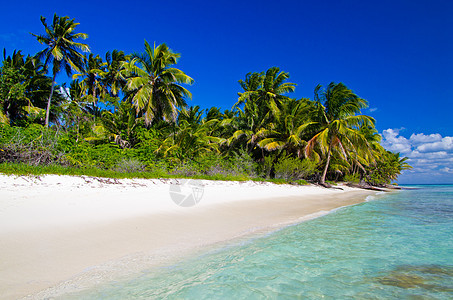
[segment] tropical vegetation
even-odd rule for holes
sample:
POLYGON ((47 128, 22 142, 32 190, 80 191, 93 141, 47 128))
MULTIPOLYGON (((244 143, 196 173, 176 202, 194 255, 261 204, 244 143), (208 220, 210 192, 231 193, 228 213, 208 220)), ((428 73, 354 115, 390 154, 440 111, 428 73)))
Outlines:
POLYGON ((343 180, 367 183, 373 185, 385 185, 395 181, 403 170, 410 168, 403 156, 383 149, 373 118, 362 113, 369 104, 343 83, 330 82, 326 87, 315 86, 313 99, 290 97, 297 85, 289 81, 289 73, 274 67, 262 72, 249 72, 239 83, 238 99, 232 99, 232 109, 208 108, 187 105, 191 97, 190 86, 195 81, 176 66, 181 56, 165 44, 151 45, 145 40, 143 53, 126 54, 117 48, 102 55, 90 53, 90 47, 83 42, 88 36, 84 33, 76 33, 78 23, 68 17, 60 17, 55 14, 50 25, 41 17, 45 34, 32 34, 45 48, 33 56, 24 56, 21 50, 15 50, 9 55, 4 51, 0 71, 0 172, 54 172, 72 174, 100 174, 104 176, 174 177, 183 176, 219 179, 266 180, 300 183, 308 181, 328 186, 328 182, 343 180), (60 85, 55 82, 56 77, 64 69, 71 81, 60 85))

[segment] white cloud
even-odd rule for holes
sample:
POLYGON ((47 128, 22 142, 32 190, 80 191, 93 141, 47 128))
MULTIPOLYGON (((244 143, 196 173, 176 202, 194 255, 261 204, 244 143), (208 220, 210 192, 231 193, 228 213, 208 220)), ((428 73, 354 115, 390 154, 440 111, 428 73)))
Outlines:
POLYGON ((411 151, 411 148, 410 141, 405 138, 406 137, 400 136, 399 135, 399 131, 403 129, 388 129, 383 131, 382 136, 383 134, 383 139, 382 144, 386 149, 394 152, 407 153, 411 151))
POLYGON ((369 112, 374 112, 378 110, 378 108, 369 108, 369 112))
POLYGON ((423 133, 413 133, 409 139, 399 134, 404 128, 398 129, 387 129, 382 132, 382 145, 388 150, 395 152, 400 152, 402 156, 408 157, 408 163, 414 168, 411 170, 407 170, 403 177, 405 181, 410 181, 412 177, 419 181, 422 180, 427 183, 432 182, 453 182, 453 137, 449 136, 444 137, 437 133, 427 135, 423 133))
POLYGON ((425 135, 422 133, 418 133, 420 134, 412 134, 410 137, 410 141, 415 144, 427 143, 440 141, 442 138, 443 137, 439 134, 435 134, 425 135))
POLYGON ((442 151, 442 150, 447 151, 452 151, 453 153, 453 137, 444 137, 439 141, 430 143, 426 143, 421 145, 417 147, 417 151, 418 150, 422 152, 425 152, 442 151))
POLYGON ((450 173, 453 174, 453 169, 448 167, 446 167, 439 170, 446 173, 450 173))
POLYGON ((408 154, 408 157, 411 158, 422 158, 435 159, 439 159, 448 158, 449 156, 447 152, 443 151, 427 153, 422 153, 417 150, 413 150, 412 152, 408 154))

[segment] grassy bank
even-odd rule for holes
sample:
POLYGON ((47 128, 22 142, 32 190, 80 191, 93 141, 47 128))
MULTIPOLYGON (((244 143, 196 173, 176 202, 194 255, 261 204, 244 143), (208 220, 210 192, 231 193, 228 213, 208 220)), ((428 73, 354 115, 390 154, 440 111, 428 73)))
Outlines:
POLYGON ((88 176, 95 177, 113 178, 122 179, 127 178, 131 179, 136 178, 147 179, 170 178, 185 178, 211 180, 236 181, 255 181, 270 182, 278 184, 286 184, 305 185, 309 183, 304 180, 265 179, 256 177, 252 177, 245 175, 237 175, 223 174, 207 175, 199 174, 191 176, 172 174, 160 171, 122 172, 111 170, 105 170, 93 167, 89 168, 79 168, 56 165, 37 166, 21 163, 2 163, 0 166, 0 172, 6 175, 29 176, 52 175, 88 176))

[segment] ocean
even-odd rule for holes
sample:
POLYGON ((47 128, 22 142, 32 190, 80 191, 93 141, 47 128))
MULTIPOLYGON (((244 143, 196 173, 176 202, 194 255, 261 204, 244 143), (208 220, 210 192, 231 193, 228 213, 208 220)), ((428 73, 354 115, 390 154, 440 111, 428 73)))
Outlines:
POLYGON ((267 299, 387 299, 391 298, 406 299, 453 299, 453 185, 418 185, 413 189, 373 196, 366 202, 336 210, 325 216, 281 229, 271 233, 240 240, 177 263, 173 265, 147 271, 126 280, 107 283, 92 289, 64 296, 65 299, 267 299))

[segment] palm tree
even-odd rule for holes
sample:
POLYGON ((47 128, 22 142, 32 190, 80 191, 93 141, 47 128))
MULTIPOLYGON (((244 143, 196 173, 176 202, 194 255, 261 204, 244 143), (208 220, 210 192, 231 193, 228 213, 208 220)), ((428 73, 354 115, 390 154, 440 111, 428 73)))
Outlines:
POLYGON ((73 131, 76 136, 76 143, 84 135, 90 133, 94 125, 92 115, 90 112, 91 107, 91 103, 87 102, 86 101, 85 91, 83 90, 82 86, 78 80, 73 80, 68 89, 64 84, 60 92, 64 96, 65 100, 62 106, 63 112, 61 122, 65 124, 66 130, 73 131))
POLYGON ((312 124, 308 119, 313 109, 313 103, 307 99, 294 100, 296 99, 289 99, 282 108, 282 115, 280 119, 268 129, 264 130, 261 134, 265 137, 257 143, 258 146, 268 151, 272 151, 285 149, 288 154, 293 154, 300 158, 303 156, 303 149, 306 144, 304 133, 306 128, 312 124))
POLYGON ((104 86, 106 86, 109 91, 111 97, 114 97, 118 95, 120 90, 122 90, 125 85, 125 80, 121 73, 123 62, 126 61, 126 57, 123 51, 119 51, 115 49, 111 52, 107 52, 105 56, 105 63, 104 61, 105 72, 103 75, 103 82, 104 86))
POLYGON ((399 153, 395 153, 388 151, 383 151, 378 158, 376 164, 367 177, 367 181, 373 185, 384 186, 382 185, 390 184, 392 180, 396 180, 403 170, 408 170, 413 168, 406 162, 409 159, 406 157, 401 157, 399 153))
POLYGON ((233 108, 239 106, 244 103, 248 101, 252 102, 256 102, 256 100, 259 96, 259 91, 262 87, 264 78, 264 72, 259 73, 255 72, 251 73, 247 73, 245 79, 246 80, 240 80, 238 81, 244 92, 238 93, 239 98, 233 108))
POLYGON ((202 120, 202 115, 204 114, 204 110, 200 109, 200 106, 196 105, 198 106, 191 106, 187 109, 188 108, 182 108, 178 116, 178 124, 182 122, 184 120, 188 122, 190 124, 200 124, 202 120))
POLYGON ((205 119, 208 121, 214 119, 221 120, 223 119, 223 115, 220 109, 221 108, 215 107, 211 107, 210 109, 206 111, 206 115, 205 119))
MULTIPOLYGON (((52 80, 46 75, 47 71, 43 63, 36 59, 28 55, 24 62, 23 68, 23 73, 27 79, 26 93, 27 97, 33 105, 35 107, 40 109, 43 113, 43 118, 45 113, 46 104, 51 88, 52 84, 52 80)), ((53 100, 59 103, 64 99, 60 95, 53 100)), ((49 117, 52 118, 52 115, 49 117)), ((41 120, 44 121, 44 118, 41 120)))
POLYGON ((105 72, 102 70, 103 64, 101 57, 98 55, 94 56, 91 52, 88 57, 84 56, 83 61, 83 66, 80 73, 73 75, 73 79, 77 79, 80 77, 84 77, 80 83, 82 88, 86 94, 88 99, 92 103, 94 108, 96 109, 98 100, 98 98, 104 90, 101 83, 102 76, 105 72))
POLYGON ((176 64, 181 55, 171 51, 166 44, 161 44, 152 48, 145 39, 145 52, 142 54, 136 54, 132 55, 131 60, 123 64, 124 69, 122 72, 127 79, 126 89, 138 114, 143 114, 145 122, 148 125, 154 121, 167 120, 165 121, 175 122, 178 114, 178 108, 186 106, 185 96, 191 98, 191 93, 179 84, 191 84, 195 81, 182 71, 171 66, 176 64))
POLYGON ((239 83, 244 90, 242 93, 238 93, 239 98, 234 107, 237 107, 244 103, 244 111, 247 113, 252 113, 255 117, 255 123, 260 127, 265 123, 270 122, 279 118, 280 112, 285 102, 290 98, 284 95, 295 91, 296 84, 287 82, 285 82, 289 77, 289 73, 282 71, 277 67, 272 67, 265 72, 267 73, 247 73, 245 81, 240 80, 239 83))
POLYGON ((359 129, 360 134, 365 138, 370 148, 365 151, 360 151, 360 149, 355 153, 353 153, 351 167, 352 175, 354 175, 360 170, 362 170, 362 175, 366 175, 367 167, 376 165, 376 158, 380 157, 386 150, 381 146, 380 142, 382 137, 378 132, 374 126, 366 125, 362 125, 359 129))
MULTIPOLYGON (((228 140, 229 145, 234 141, 245 137, 247 140, 247 147, 249 152, 254 149, 257 142, 262 138, 274 133, 274 123, 278 122, 282 110, 290 98, 283 94, 294 92, 296 85, 285 81, 290 77, 288 73, 282 71, 277 67, 272 67, 265 72, 257 73, 248 73, 244 81, 239 79, 239 83, 245 92, 238 93, 239 99, 233 107, 237 112, 236 124, 233 124, 237 129, 228 140)), ((263 151, 260 152, 264 156, 263 151)))
POLYGON ((23 74, 24 58, 20 51, 15 50, 11 56, 6 57, 6 48, 3 52, 4 59, 0 68, 0 123, 8 124, 22 118, 26 112, 24 108, 29 104, 25 91, 28 84, 26 76, 23 74))
POLYGON ((59 17, 55 13, 52 24, 48 26, 45 18, 41 16, 41 22, 45 28, 46 34, 42 35, 31 34, 36 37, 39 43, 47 45, 45 49, 37 53, 37 58, 44 61, 45 67, 52 63, 52 82, 51 91, 47 103, 45 125, 47 128, 49 124, 49 116, 51 100, 53 95, 56 75, 63 69, 64 69, 69 77, 73 70, 80 72, 83 57, 78 51, 90 52, 89 45, 75 41, 78 39, 85 39, 89 36, 84 33, 74 33, 76 27, 80 23, 76 23, 68 17, 59 17))
POLYGON ((173 155, 182 161, 187 159, 194 160, 202 155, 213 152, 218 154, 219 150, 219 146, 223 141, 223 139, 212 134, 215 130, 219 120, 214 119, 199 124, 197 123, 190 123, 184 119, 179 122, 173 134, 170 134, 168 138, 163 141, 157 152, 162 153, 166 156, 169 155, 173 155))
POLYGON ((136 129, 139 124, 140 118, 136 118, 134 110, 130 102, 123 101, 120 104, 117 111, 113 113, 105 109, 102 113, 101 123, 104 129, 103 131, 107 133, 106 136, 117 144, 122 148, 126 148, 130 147, 134 145, 134 141, 136 129))
POLYGON ((44 110, 45 106, 45 102, 44 98, 47 99, 51 84, 51 79, 46 76, 46 72, 42 64, 30 56, 24 57, 20 50, 18 51, 15 50, 11 56, 6 56, 5 49, 3 55, 4 59, 0 68, 0 98, 0 102, 3 110, 2 114, 1 121, 6 123, 23 124, 23 122, 36 121, 44 110))
POLYGON ((278 118, 281 109, 285 102, 289 100, 289 97, 283 95, 285 94, 294 92, 297 84, 293 83, 285 82, 289 77, 289 73, 282 71, 277 67, 273 67, 266 71, 263 83, 263 86, 260 92, 260 104, 262 107, 264 103, 271 110, 274 115, 278 118))
POLYGON ((324 153, 327 149, 327 154, 324 169, 320 181, 320 185, 325 185, 326 177, 333 151, 337 151, 337 156, 347 159, 349 155, 348 152, 355 152, 358 148, 367 150, 370 146, 364 136, 358 130, 359 126, 364 125, 374 125, 375 120, 371 117, 363 115, 357 115, 362 109, 367 107, 367 101, 359 97, 355 94, 342 83, 336 84, 333 82, 328 85, 327 89, 323 91, 320 84, 315 89, 315 99, 318 111, 315 122, 311 123, 319 128, 317 133, 309 140, 305 148, 305 152, 307 157, 313 153, 316 145, 318 145, 321 152, 324 153), (323 100, 324 105, 320 104, 323 100))

